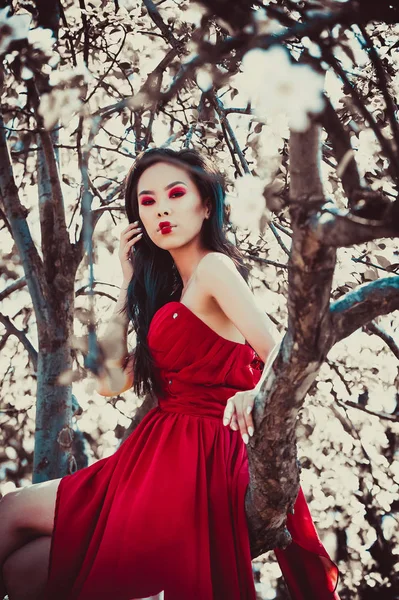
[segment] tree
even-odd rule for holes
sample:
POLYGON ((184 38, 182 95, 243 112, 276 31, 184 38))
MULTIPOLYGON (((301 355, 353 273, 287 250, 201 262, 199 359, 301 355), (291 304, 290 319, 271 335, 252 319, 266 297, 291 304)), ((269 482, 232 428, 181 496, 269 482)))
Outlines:
MULTIPOLYGON (((7 274, 13 281, 1 294, 3 300, 27 284, 37 325, 38 349, 8 316, 1 315, 5 342, 14 335, 27 350, 37 379, 36 424, 33 481, 41 481, 72 472, 85 461, 73 446, 83 438, 72 427, 72 416, 82 410, 73 397, 71 383, 87 371, 97 372, 108 353, 96 343, 95 298, 99 285, 94 279, 94 236, 104 214, 119 215, 123 174, 132 156, 150 145, 172 144, 201 147, 223 168, 238 192, 238 199, 231 198, 231 234, 251 262, 276 272, 287 284, 287 327, 276 321, 284 336, 281 348, 258 397, 254 412, 256 435, 248 446, 251 480, 246 501, 253 557, 290 542, 284 521, 299 489, 296 437, 297 418, 309 393, 313 394, 322 364, 330 364, 344 381, 342 370, 328 358, 333 346, 360 328, 382 339, 398 359, 399 347, 377 322, 399 308, 399 266, 381 254, 370 260, 373 240, 397 238, 399 230, 399 205, 397 200, 399 131, 395 95, 399 78, 394 56, 399 11, 392 3, 288 1, 261 3, 206 1, 194 6, 184 1, 179 4, 97 0, 58 4, 43 0, 11 14, 4 1, 0 12, 3 99, 0 127, 0 192, 3 220, 17 248, 24 276, 7 274), (86 254, 89 274, 88 284, 80 289, 89 296, 89 309, 78 314, 88 330, 88 347, 83 367, 74 343, 75 285, 86 254), (365 249, 349 282, 334 288, 337 262, 345 249, 360 245, 365 249), (37 190, 41 240, 35 243, 22 197, 27 197, 28 179, 37 190), (269 234, 276 240, 286 263, 264 258, 265 237, 269 234), (373 135, 375 148, 366 165, 355 145, 373 135), (322 92, 333 72, 342 85, 338 99, 322 92), (261 229, 258 241, 239 229, 242 224, 261 229), (241 191, 251 189, 251 212, 241 191), (30 13, 36 26, 30 30, 24 14, 30 13), (282 108, 290 126, 279 121, 282 108), (247 135, 241 120, 247 119, 247 135), (358 67, 360 52, 363 68, 358 67)), ((375 481, 366 448, 360 461, 369 461, 359 474, 359 500, 365 507, 366 520, 377 534, 371 555, 383 578, 375 593, 397 593, 399 584, 394 573, 394 540, 384 539, 383 517, 397 509, 392 503, 384 513, 373 501, 368 479, 375 481)), ((346 408, 355 406, 337 398, 332 411, 347 433, 353 430, 346 408)), ((354 408, 395 425, 399 414, 369 409, 365 395, 354 408)), ((146 398, 125 434, 129 434, 152 405, 154 398, 146 398)), ((364 583, 364 598, 372 598, 371 587, 364 583)), ((396 443, 390 440, 392 460, 396 443)))

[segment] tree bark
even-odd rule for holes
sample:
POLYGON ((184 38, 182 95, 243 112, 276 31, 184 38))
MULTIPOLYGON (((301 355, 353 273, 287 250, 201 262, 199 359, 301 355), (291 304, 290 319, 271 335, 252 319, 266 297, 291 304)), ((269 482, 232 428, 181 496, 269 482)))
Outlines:
MULTIPOLYGON (((56 204, 63 201, 59 193, 52 195, 48 185, 52 183, 59 188, 58 177, 39 185, 39 192, 46 190, 39 202, 47 217, 50 212, 55 218, 42 219, 43 248, 48 250, 51 243, 51 253, 43 253, 43 262, 32 239, 26 218, 27 211, 20 202, 8 150, 3 119, 0 114, 0 196, 21 260, 36 316, 39 346, 37 360, 38 365, 36 423, 34 455, 33 483, 44 481, 65 475, 73 471, 76 463, 71 451, 71 438, 72 398, 70 385, 62 386, 57 383, 58 377, 72 366, 71 346, 74 312, 74 285, 77 265, 75 249, 71 246, 65 224, 63 207, 56 204)), ((47 137, 48 150, 52 152, 50 135, 47 137)), ((45 162, 45 154, 39 159, 45 162)), ((44 170, 43 162, 38 168, 44 170)))

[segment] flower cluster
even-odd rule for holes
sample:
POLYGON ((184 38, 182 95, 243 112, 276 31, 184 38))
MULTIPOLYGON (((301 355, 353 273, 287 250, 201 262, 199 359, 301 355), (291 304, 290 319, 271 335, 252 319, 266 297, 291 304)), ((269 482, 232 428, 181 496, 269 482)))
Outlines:
POLYGON ((0 56, 5 54, 8 50, 12 42, 19 40, 26 39, 29 31, 30 16, 26 14, 9 16, 10 8, 8 5, 6 8, 0 9, 0 56))
POLYGON ((259 231, 261 227, 261 222, 262 218, 270 221, 270 213, 267 208, 264 193, 266 182, 259 177, 254 176, 250 174, 246 174, 235 181, 235 195, 229 194, 226 199, 230 206, 230 219, 233 224, 243 229, 247 228, 252 231, 259 231))
POLYGON ((251 103, 255 113, 261 119, 269 120, 280 117, 282 113, 286 115, 290 128, 295 131, 304 132, 310 125, 309 113, 320 113, 324 107, 323 91, 324 87, 324 78, 307 65, 292 63, 286 50, 278 45, 266 50, 257 48, 249 51, 244 55, 242 63, 242 72, 236 76, 234 82, 237 88, 251 103))

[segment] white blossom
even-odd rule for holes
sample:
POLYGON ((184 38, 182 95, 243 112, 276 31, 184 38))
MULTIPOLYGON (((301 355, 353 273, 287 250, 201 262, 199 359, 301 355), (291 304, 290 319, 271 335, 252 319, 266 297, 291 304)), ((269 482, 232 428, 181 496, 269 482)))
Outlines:
POLYGON ((38 27, 37 28, 31 29, 28 34, 28 42, 32 47, 41 51, 48 56, 52 56, 53 47, 55 40, 52 30, 38 27))
POLYGON ((76 78, 79 78, 80 82, 86 84, 90 82, 92 78, 90 71, 87 69, 86 65, 82 64, 70 69, 51 71, 49 79, 49 84, 53 87, 61 87, 65 84, 69 83, 76 78))
POLYGON ((281 46, 275 46, 268 50, 256 49, 251 50, 245 54, 242 63, 243 72, 236 76, 235 85, 247 98, 252 104, 255 113, 261 118, 267 120, 279 117, 284 113, 287 117, 290 128, 295 131, 304 131, 310 126, 309 113, 320 113, 324 107, 323 91, 324 85, 324 77, 307 65, 291 63, 287 52, 281 46))
POLYGON ((130 12, 136 9, 138 4, 137 1, 138 0, 119 0, 120 7, 124 8, 127 12, 130 12))
POLYGON ((367 128, 360 131, 357 137, 355 135, 351 138, 353 147, 356 149, 356 160, 360 168, 363 173, 369 172, 376 173, 378 169, 377 161, 381 153, 381 149, 378 141, 372 129, 367 128))
POLYGON ((10 7, 0 9, 0 55, 4 54, 7 50, 11 43, 15 40, 25 39, 27 37, 31 18, 28 14, 17 14, 9 16, 10 7))
POLYGON ((82 103, 80 96, 80 90, 76 88, 71 88, 65 90, 55 89, 48 93, 42 95, 39 108, 39 112, 44 120, 44 125, 47 130, 51 130, 59 119, 62 125, 67 125, 73 116, 80 110, 82 103))
POLYGON ((249 229, 252 231, 259 231, 261 218, 264 216, 269 220, 269 212, 266 206, 265 198, 263 194, 266 182, 261 179, 250 174, 246 174, 235 181, 235 194, 228 194, 227 201, 231 206, 230 218, 231 222, 242 229, 249 229))
POLYGON ((213 83, 212 77, 208 70, 204 68, 202 68, 197 70, 196 80, 197 84, 202 91, 205 92, 209 91, 212 87, 213 83))
POLYGON ((33 73, 28 67, 24 66, 23 66, 21 70, 21 77, 23 80, 27 80, 32 79, 33 75, 33 73))

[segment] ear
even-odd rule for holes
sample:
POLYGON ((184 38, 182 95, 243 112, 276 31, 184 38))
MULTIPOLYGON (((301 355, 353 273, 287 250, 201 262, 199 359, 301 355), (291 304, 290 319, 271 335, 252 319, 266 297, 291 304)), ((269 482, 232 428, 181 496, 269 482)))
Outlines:
POLYGON ((206 213, 205 218, 208 219, 209 219, 212 209, 212 205, 210 201, 208 200, 207 199, 206 206, 206 213))

